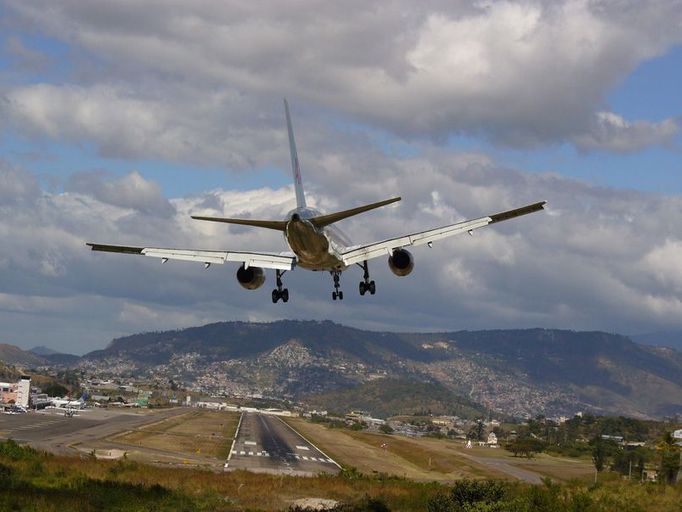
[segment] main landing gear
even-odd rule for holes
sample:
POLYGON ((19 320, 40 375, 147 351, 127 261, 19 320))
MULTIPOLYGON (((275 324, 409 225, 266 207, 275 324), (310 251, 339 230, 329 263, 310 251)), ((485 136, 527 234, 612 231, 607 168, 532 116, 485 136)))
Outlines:
POLYGON ((368 292, 372 295, 374 295, 376 291, 376 286, 374 280, 370 281, 369 278, 368 264, 366 260, 362 264, 358 263, 359 267, 363 268, 363 281, 359 283, 359 292, 362 297, 368 292))
POLYGON ((289 298, 289 293, 287 288, 282 288, 283 284, 281 278, 286 271, 276 270, 276 282, 277 288, 272 291, 272 302, 277 303, 281 298, 284 303, 288 302, 289 298))
POLYGON ((335 289, 332 293, 332 300, 343 300, 343 293, 340 289, 340 271, 332 271, 332 273, 334 284, 334 289, 335 289))

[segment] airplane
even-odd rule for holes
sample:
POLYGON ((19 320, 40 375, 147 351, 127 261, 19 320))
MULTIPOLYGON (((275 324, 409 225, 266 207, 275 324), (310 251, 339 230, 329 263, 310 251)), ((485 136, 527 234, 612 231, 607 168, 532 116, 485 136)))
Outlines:
POLYGON ((214 264, 232 262, 240 264, 236 274, 237 281, 244 289, 253 290, 260 288, 265 282, 265 269, 275 270, 276 287, 272 292, 272 302, 276 303, 281 299, 284 304, 290 299, 288 289, 283 287, 282 277, 288 271, 292 271, 296 267, 314 271, 328 271, 333 278, 334 290, 331 295, 333 300, 343 300, 343 293, 340 289, 340 275, 355 264, 363 270, 363 279, 359 284, 359 295, 376 294, 376 282, 370 279, 368 260, 388 255, 388 266, 396 276, 406 276, 412 272, 414 265, 413 256, 405 247, 424 245, 432 247, 434 242, 461 233, 470 233, 485 226, 542 210, 547 201, 538 202, 503 212, 419 232, 407 234, 373 243, 355 245, 333 224, 347 218, 400 201, 401 196, 329 214, 325 214, 307 206, 288 102, 284 98, 284 105, 296 202, 296 208, 290 211, 283 220, 259 220, 191 215, 197 220, 241 225, 269 229, 282 232, 291 252, 255 252, 226 250, 224 251, 123 246, 86 242, 93 251, 99 251, 141 255, 158 258, 165 264, 169 259, 201 262, 207 268, 214 264))

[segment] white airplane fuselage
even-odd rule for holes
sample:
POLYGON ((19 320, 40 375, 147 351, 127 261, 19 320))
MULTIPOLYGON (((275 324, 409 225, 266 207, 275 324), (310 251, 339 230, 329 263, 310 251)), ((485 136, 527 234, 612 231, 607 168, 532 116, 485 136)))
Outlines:
POLYGON ((321 216, 321 212, 310 207, 298 207, 287 214, 287 224, 284 233, 284 237, 291 250, 297 255, 297 266, 311 270, 343 271, 346 267, 341 258, 342 251, 351 245, 350 240, 342 231, 333 226, 327 226, 320 228, 314 226, 308 219, 321 216))

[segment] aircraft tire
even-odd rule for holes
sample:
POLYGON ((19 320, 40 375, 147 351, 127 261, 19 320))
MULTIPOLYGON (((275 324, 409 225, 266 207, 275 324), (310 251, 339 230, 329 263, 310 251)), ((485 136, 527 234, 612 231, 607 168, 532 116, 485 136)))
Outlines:
POLYGON ((371 295, 374 295, 376 291, 376 288, 375 281, 371 280, 373 281, 370 281, 369 286, 368 288, 371 295))
POLYGON ((364 296, 367 290, 366 289, 365 284, 364 282, 360 282, 359 285, 359 292, 361 296, 364 296))
POLYGON ((287 303, 289 299, 289 293, 287 288, 286 288, 282 290, 282 299, 284 303, 287 303))

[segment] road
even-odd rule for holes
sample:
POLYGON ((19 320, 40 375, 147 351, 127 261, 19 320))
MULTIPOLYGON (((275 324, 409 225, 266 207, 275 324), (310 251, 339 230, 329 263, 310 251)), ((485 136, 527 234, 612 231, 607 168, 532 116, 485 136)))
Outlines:
POLYGON ((250 412, 244 412, 241 417, 239 426, 231 452, 225 467, 228 471, 242 469, 258 472, 307 476, 323 473, 334 474, 340 472, 340 466, 277 416, 250 412))

